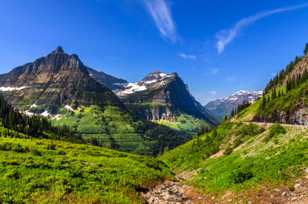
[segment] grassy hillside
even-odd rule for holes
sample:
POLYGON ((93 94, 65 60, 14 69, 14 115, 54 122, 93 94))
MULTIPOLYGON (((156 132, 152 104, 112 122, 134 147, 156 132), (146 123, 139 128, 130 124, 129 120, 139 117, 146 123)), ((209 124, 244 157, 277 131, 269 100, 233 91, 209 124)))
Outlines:
POLYGON ((297 57, 275 76, 266 86, 263 97, 249 107, 242 111, 233 118, 234 121, 260 121, 284 123, 307 125, 308 117, 308 61, 307 44, 303 55, 305 56, 297 57))
POLYGON ((194 116, 179 112, 173 115, 171 120, 170 118, 166 119, 158 119, 160 114, 171 111, 167 108, 167 106, 166 105, 158 103, 140 103, 136 104, 127 104, 127 105, 131 112, 135 113, 137 115, 141 118, 146 118, 150 117, 153 122, 157 124, 163 125, 173 129, 184 133, 190 136, 194 136, 205 130, 211 129, 213 126, 204 120, 196 118, 194 116), (156 114, 156 118, 152 118, 155 114, 156 114))
POLYGON ((0 140, 0 203, 133 203, 141 203, 139 192, 148 187, 165 178, 172 176, 166 165, 155 159, 119 152, 99 147, 95 147, 90 145, 74 144, 61 141, 38 139, 9 138, 8 131, 13 132, 4 128, 0 128, 1 135, 0 140))
POLYGON ((183 143, 188 139, 185 134, 178 132, 167 127, 149 122, 134 119, 130 114, 122 112, 115 107, 108 106, 103 109, 96 106, 92 106, 88 107, 82 107, 72 112, 64 109, 60 111, 60 117, 56 119, 52 120, 53 125, 58 126, 63 126, 63 125, 71 127, 76 133, 81 135, 82 140, 90 144, 111 148, 119 150, 128 151, 140 154, 156 155, 162 152, 166 149, 171 149, 183 143))
POLYGON ((270 125, 262 127, 255 124, 233 123, 228 122, 221 125, 216 129, 209 133, 193 140, 175 149, 164 154, 161 159, 167 163, 176 173, 189 172, 196 175, 188 182, 205 193, 222 193, 228 190, 237 191, 242 191, 256 187, 265 183, 272 185, 276 185, 291 182, 302 174, 304 169, 308 164, 307 150, 308 142, 308 130, 301 127, 297 127, 276 125, 270 125))
POLYGON ((184 114, 180 114, 182 115, 177 116, 174 121, 166 120, 161 120, 157 121, 157 123, 174 129, 192 136, 194 136, 206 131, 212 128, 206 121, 195 118, 189 115, 184 114))
MULTIPOLYGON (((255 103, 251 105, 247 108, 242 111, 238 114, 231 120, 236 121, 251 121, 256 120, 261 121, 276 122, 293 123, 304 122, 299 119, 300 118, 296 119, 295 112, 301 109, 305 112, 305 107, 307 110, 308 104, 308 81, 306 80, 287 92, 285 87, 280 87, 278 93, 279 91, 279 96, 273 97, 273 91, 265 95, 255 103)), ((301 120, 304 120, 303 115, 301 120)))

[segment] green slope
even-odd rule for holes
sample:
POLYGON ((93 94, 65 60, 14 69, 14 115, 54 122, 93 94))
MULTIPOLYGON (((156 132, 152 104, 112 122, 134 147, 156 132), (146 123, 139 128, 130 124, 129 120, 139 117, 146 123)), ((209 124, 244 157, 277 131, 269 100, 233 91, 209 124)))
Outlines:
POLYGON ((191 136, 194 136, 206 131, 210 130, 213 127, 206 122, 206 121, 198 119, 186 114, 181 114, 177 116, 174 121, 166 120, 162 120, 156 121, 156 123, 172 128, 181 132, 183 132, 191 136))
POLYGON ((99 147, 95 147, 90 145, 76 144, 60 141, 41 139, 28 139, 8 138, 7 129, 0 128, 1 135, 0 140, 0 203, 141 203, 139 192, 148 187, 165 178, 172 176, 167 167, 161 162, 155 159, 115 151, 99 147))
POLYGON ((186 172, 193 172, 195 175, 188 183, 207 193, 222 193, 228 190, 239 191, 250 189, 262 184, 266 183, 274 185, 291 182, 302 174, 304 167, 308 165, 307 149, 308 143, 308 130, 302 127, 292 126, 269 125, 265 127, 260 127, 256 124, 234 123, 224 123, 210 133, 195 139, 179 147, 164 154, 161 158, 164 161, 177 173, 186 172))
POLYGON ((155 155, 159 154, 167 149, 171 149, 183 143, 189 139, 187 135, 162 125, 155 124, 151 122, 144 121, 133 118, 129 113, 124 112, 113 106, 108 106, 103 109, 96 106, 92 106, 88 107, 82 107, 72 112, 61 109, 59 118, 51 120, 54 126, 68 126, 81 136, 83 142, 95 145, 126 151, 132 152, 140 154, 155 155))
POLYGON ((284 123, 297 124, 307 124, 308 106, 308 54, 305 50, 305 55, 301 57, 297 57, 283 70, 276 75, 266 86, 263 97, 249 107, 245 109, 235 116, 233 120, 240 121, 260 121, 284 123))

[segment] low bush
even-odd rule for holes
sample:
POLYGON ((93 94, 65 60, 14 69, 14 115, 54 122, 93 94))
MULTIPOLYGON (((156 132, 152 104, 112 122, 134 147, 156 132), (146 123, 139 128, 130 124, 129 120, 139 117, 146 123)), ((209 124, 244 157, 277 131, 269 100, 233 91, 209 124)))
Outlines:
MULTIPOLYGON (((285 133, 287 132, 285 128, 279 124, 274 124, 270 129, 268 136, 265 138, 265 142, 267 142, 271 140, 273 138, 279 135, 287 134, 285 133)), ((276 142, 277 144, 277 141, 276 142)))

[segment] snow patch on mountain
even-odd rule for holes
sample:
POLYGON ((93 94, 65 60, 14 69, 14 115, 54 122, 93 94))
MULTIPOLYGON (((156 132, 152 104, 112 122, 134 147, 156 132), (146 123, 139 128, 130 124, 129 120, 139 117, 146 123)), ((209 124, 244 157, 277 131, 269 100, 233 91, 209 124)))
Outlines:
POLYGON ((44 112, 40 114, 41 116, 45 117, 49 117, 50 115, 50 114, 46 109, 44 112))
POLYGON ((71 106, 67 105, 65 105, 64 108, 69 111, 74 112, 74 110, 71 106))
POLYGON ((215 100, 208 103, 205 107, 210 111, 217 117, 221 119, 226 115, 230 115, 232 111, 233 110, 244 103, 253 103, 264 94, 263 93, 262 91, 251 91, 239 90, 230 96, 220 99, 215 100))
POLYGON ((124 88, 124 89, 117 92, 117 93, 119 96, 123 96, 131 94, 142 91, 145 91, 147 89, 146 86, 142 85, 140 85, 137 83, 130 83, 125 87, 124 88))
POLYGON ((32 108, 36 108, 39 107, 35 104, 33 104, 29 107, 32 108))
POLYGON ((24 86, 20 87, 0 87, 0 91, 5 92, 19 91, 24 89, 29 88, 27 86, 24 86))
POLYGON ((168 74, 160 72, 153 72, 145 77, 144 79, 138 82, 133 83, 129 83, 125 85, 123 89, 115 91, 118 96, 125 96, 139 92, 145 91, 152 87, 159 87, 163 86, 167 83, 166 80, 167 79, 171 77, 174 77, 174 74, 168 74))
POLYGON ((263 91, 247 91, 241 90, 234 93, 230 96, 220 100, 223 102, 226 101, 232 101, 240 105, 245 102, 253 103, 254 102, 263 95, 263 91))

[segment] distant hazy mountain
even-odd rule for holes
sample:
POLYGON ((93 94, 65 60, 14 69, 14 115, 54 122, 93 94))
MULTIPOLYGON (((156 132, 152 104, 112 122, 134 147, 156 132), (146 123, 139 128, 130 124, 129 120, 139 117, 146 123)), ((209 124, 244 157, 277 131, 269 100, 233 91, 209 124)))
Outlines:
POLYGON ((167 120, 171 121, 175 120, 178 115, 185 114, 200 119, 204 120, 211 125, 215 125, 218 123, 215 117, 205 108, 191 95, 183 81, 176 73, 167 74, 160 72, 154 72, 147 75, 145 78, 138 82, 134 83, 130 83, 125 87, 117 92, 117 94, 128 107, 141 116, 148 120, 167 120))
POLYGON ((253 102, 257 99, 261 97, 263 92, 261 91, 245 91, 241 90, 236 92, 230 96, 222 99, 219 99, 209 102, 205 107, 211 112, 218 118, 222 120, 225 115, 229 116, 234 109, 246 102, 252 103, 253 102))

